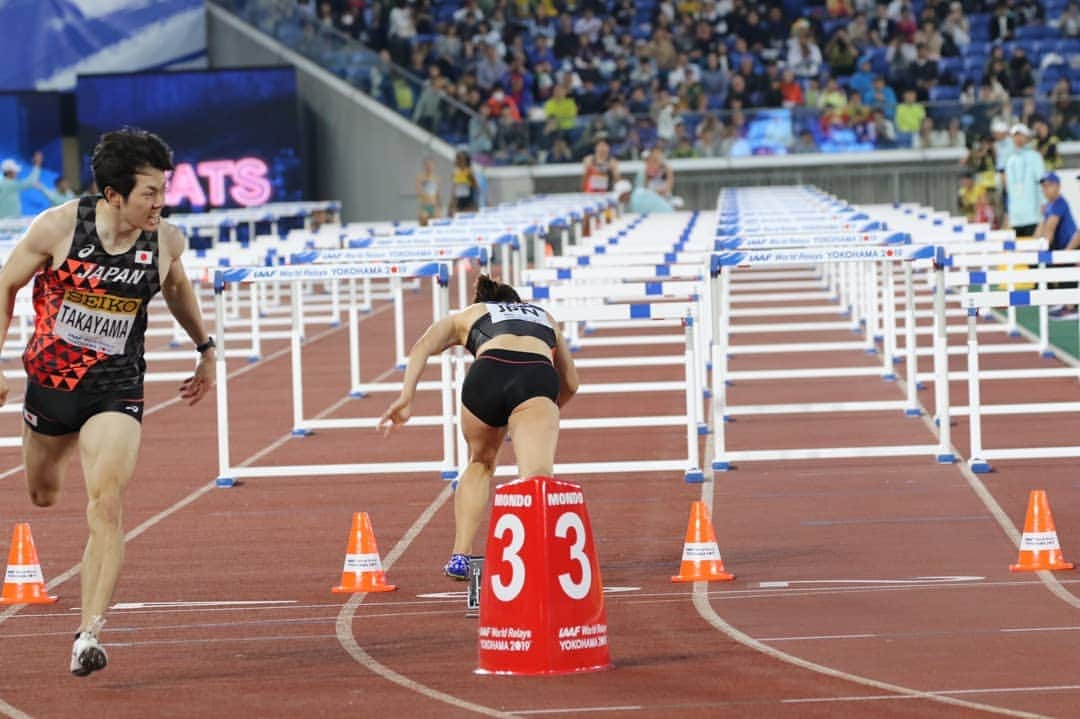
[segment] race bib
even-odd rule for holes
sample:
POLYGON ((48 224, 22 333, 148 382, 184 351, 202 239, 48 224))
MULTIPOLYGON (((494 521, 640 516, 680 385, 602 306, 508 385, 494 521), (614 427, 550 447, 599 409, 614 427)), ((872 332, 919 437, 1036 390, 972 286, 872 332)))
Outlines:
POLYGON ((545 311, 531 304, 503 303, 498 304, 488 303, 487 308, 493 324, 510 320, 521 320, 536 323, 550 328, 552 326, 545 311))
POLYGON ((54 332, 57 336, 70 344, 110 355, 118 355, 123 353, 142 300, 105 294, 93 294, 75 290, 67 290, 57 316, 54 332))
POLYGON ((608 178, 606 174, 594 174, 590 176, 589 183, 589 190, 595 192, 604 192, 608 190, 608 178))
POLYGON ((454 188, 454 193, 457 198, 467 198, 471 193, 471 185, 468 183, 455 183, 454 188))

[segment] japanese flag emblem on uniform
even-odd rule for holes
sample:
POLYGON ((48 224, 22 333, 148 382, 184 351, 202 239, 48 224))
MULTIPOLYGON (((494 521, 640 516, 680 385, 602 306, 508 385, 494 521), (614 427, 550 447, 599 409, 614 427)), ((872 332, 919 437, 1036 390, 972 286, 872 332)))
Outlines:
POLYGON ((147 265, 152 263, 152 251, 142 250, 144 251, 136 251, 135 256, 135 262, 139 264, 143 264, 147 265))

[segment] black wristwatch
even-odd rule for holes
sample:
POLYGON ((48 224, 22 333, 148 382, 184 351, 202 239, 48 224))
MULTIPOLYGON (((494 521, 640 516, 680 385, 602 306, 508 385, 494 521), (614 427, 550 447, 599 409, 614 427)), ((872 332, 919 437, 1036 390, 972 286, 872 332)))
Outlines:
POLYGON ((208 336, 208 339, 204 342, 196 346, 196 349, 199 354, 203 354, 208 350, 217 346, 212 336, 208 336))

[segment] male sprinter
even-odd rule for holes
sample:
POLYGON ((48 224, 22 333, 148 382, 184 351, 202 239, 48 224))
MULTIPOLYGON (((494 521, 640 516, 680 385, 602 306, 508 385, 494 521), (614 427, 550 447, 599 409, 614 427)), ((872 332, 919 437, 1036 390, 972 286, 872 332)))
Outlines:
MULTIPOLYGON (((180 396, 193 405, 214 385, 214 342, 205 332, 193 289, 180 260, 186 242, 178 229, 161 220, 167 171, 173 168, 171 149, 158 137, 148 132, 128 128, 103 135, 91 156, 94 179, 104 194, 84 197, 44 211, 34 220, 0 272, 0 345, 7 336, 17 290, 34 277, 35 330, 22 357, 28 378, 24 401, 23 453, 30 499, 41 508, 55 504, 70 458, 78 449, 87 488, 89 537, 82 560, 81 623, 72 649, 70 671, 80 677, 106 667, 107 657, 99 638, 123 560, 122 495, 134 472, 140 442, 143 407, 144 343, 148 304, 160 288, 171 313, 190 336, 201 356, 193 375, 181 384, 180 396)), ((7 399, 9 388, 0 374, 0 405, 7 399)))

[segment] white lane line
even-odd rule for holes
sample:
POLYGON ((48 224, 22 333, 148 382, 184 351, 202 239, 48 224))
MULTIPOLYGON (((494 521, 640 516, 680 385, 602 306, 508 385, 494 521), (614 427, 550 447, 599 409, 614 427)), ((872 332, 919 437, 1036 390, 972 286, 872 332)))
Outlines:
POLYGON ((129 642, 102 642, 106 647, 124 647, 122 648, 145 646, 176 645, 219 644, 237 642, 251 642, 274 641, 289 642, 300 639, 329 641, 334 638, 326 633, 304 635, 294 634, 275 636, 204 638, 189 638, 170 640, 152 640, 129 642))
MULTIPOLYGON (((858 675, 804 659, 771 646, 732 626, 719 615, 709 601, 708 582, 693 582, 692 602, 701 617, 720 632, 740 644, 772 658, 813 672, 898 695, 938 702, 1008 716, 1030 719, 1041 719, 1041 715, 978 703, 954 697, 937 695, 927 692, 858 675)), ((703 464, 706 481, 702 484, 701 497, 706 504, 711 516, 714 506, 714 494, 717 485, 712 468, 712 442, 707 442, 703 464)))
POLYGON ((863 585, 903 585, 945 583, 976 582, 986 579, 982 576, 973 576, 956 575, 952 576, 930 576, 905 579, 842 579, 838 578, 830 579, 808 580, 764 581, 759 583, 759 588, 786 588, 792 585, 852 584, 863 585))
MULTIPOLYGON (((943 690, 935 690, 926 693, 939 696, 950 695, 995 694, 1046 692, 1075 691, 1080 690, 1080 685, 1072 684, 1068 685, 1033 686, 1029 687, 978 688, 943 690)), ((797 704, 840 702, 851 702, 912 699, 919 697, 892 695, 872 696, 813 697, 784 699, 780 703, 797 704)))
POLYGON ((548 709, 512 710, 510 713, 514 715, 537 715, 600 712, 625 711, 635 711, 645 708, 639 705, 623 705, 621 706, 579 707, 548 709))
MULTIPOLYGON (((125 543, 130 542, 152 527, 194 502, 205 494, 216 489, 216 477, 205 485, 197 489, 168 508, 148 519, 126 534, 124 539, 125 543)), ((231 379, 259 367, 263 367, 271 360, 288 354, 290 348, 284 348, 264 358, 261 362, 248 365, 228 375, 231 379)), ((82 563, 79 563, 57 576, 45 585, 49 591, 65 582, 77 574, 82 563)), ((247 466, 262 456, 271 448, 278 447, 292 437, 291 432, 280 438, 263 450, 245 459, 239 466, 247 466)), ((12 719, 25 719, 27 715, 0 699, 0 711, 12 719)), ((0 614, 0 625, 16 614, 29 605, 12 605, 0 614)), ((343 327, 333 327, 314 335, 306 344, 312 344, 330 335, 340 331, 343 327)), ((352 399, 346 396, 316 416, 324 416, 352 399)), ((383 312, 393 305, 387 304, 359 319, 362 322, 383 312)), ((179 396, 153 407, 144 414, 160 409, 180 401, 179 396)))
POLYGON ((211 608, 229 606, 237 606, 245 608, 263 605, 282 605, 295 604, 297 600, 237 600, 235 601, 197 601, 193 602, 175 601, 147 602, 127 602, 117 603, 110 607, 110 611, 121 610, 150 609, 174 609, 197 608, 211 608))
POLYGON ((1061 626, 1059 627, 1041 627, 1019 628, 1004 628, 999 631, 1006 633, 1042 632, 1075 631, 1080 630, 1080 626, 1061 626))
POLYGON ((862 639, 879 637, 880 635, 872 633, 864 634, 848 634, 826 635, 793 636, 787 637, 767 637, 759 638, 759 641, 766 642, 803 641, 828 640, 845 639, 862 639))
MULTIPOLYGON (((487 716, 511 719, 514 715, 468 701, 422 684, 380 663, 360 646, 353 634, 353 617, 357 608, 367 595, 354 593, 342 607, 336 623, 337 638, 344 649, 360 664, 377 675, 410 691, 455 707, 487 716)), ((452 495, 451 487, 448 483, 439 494, 417 519, 405 534, 390 551, 383 560, 384 571, 389 570, 452 495)))

